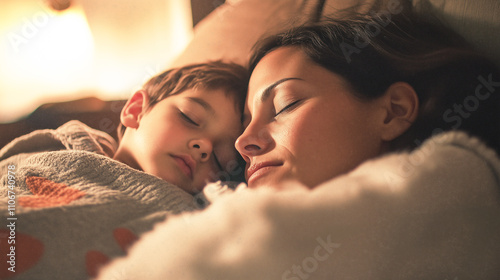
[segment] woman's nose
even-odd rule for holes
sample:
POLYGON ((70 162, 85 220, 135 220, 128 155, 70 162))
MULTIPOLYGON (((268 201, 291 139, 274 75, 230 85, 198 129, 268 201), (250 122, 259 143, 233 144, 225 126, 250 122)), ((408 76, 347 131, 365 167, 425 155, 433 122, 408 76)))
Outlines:
POLYGON ((269 150, 272 142, 272 138, 269 132, 265 126, 258 127, 258 126, 250 124, 245 130, 241 136, 236 140, 235 146, 238 151, 248 163, 250 157, 265 153, 269 150))
POLYGON ((194 150, 194 152, 195 160, 203 162, 205 162, 209 160, 213 150, 213 147, 211 141, 207 139, 194 139, 189 142, 189 148, 194 150))

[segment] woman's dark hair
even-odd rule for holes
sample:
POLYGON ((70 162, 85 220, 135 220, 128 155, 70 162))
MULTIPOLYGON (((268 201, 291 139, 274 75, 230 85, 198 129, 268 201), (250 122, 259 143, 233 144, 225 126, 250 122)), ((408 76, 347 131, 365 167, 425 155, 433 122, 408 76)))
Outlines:
POLYGON ((297 47, 304 51, 310 59, 319 65, 345 78, 350 84, 357 97, 366 100, 374 99, 382 95, 391 84, 399 81, 406 82, 414 88, 418 96, 420 105, 418 118, 408 130, 393 142, 393 149, 413 148, 433 134, 448 130, 459 129, 481 138, 491 146, 500 152, 500 76, 497 68, 490 60, 475 50, 461 37, 454 32, 441 25, 424 21, 412 16, 402 15, 388 17, 359 15, 341 19, 330 19, 317 23, 298 27, 262 40, 256 46, 248 68, 252 72, 260 60, 268 53, 280 47, 297 47))

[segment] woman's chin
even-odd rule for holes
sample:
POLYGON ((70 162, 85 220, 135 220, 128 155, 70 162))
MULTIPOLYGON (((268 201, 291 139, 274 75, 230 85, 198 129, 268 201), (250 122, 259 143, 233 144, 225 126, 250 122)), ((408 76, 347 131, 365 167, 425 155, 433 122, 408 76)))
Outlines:
POLYGON ((273 174, 266 174, 266 176, 259 176, 254 178, 250 178, 248 182, 248 188, 261 188, 263 187, 268 188, 280 189, 278 190, 285 189, 298 185, 303 186, 297 179, 290 176, 285 176, 282 174, 275 173, 273 174))

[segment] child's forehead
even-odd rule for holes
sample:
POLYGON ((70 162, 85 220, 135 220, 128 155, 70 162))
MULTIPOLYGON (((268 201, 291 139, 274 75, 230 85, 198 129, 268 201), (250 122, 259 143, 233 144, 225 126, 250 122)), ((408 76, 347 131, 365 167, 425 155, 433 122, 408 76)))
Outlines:
POLYGON ((213 99, 213 95, 218 95, 223 97, 238 105, 243 105, 245 101, 246 97, 246 93, 240 93, 232 89, 227 88, 223 87, 192 87, 194 88, 187 89, 179 93, 180 94, 186 96, 190 95, 193 96, 199 96, 200 98, 204 98, 213 99))
POLYGON ((207 103, 211 104, 212 103, 224 102, 228 101, 232 104, 236 104, 238 105, 245 102, 245 97, 238 96, 238 94, 228 89, 222 88, 193 88, 182 91, 176 94, 179 98, 197 103, 203 103, 202 106, 207 103))

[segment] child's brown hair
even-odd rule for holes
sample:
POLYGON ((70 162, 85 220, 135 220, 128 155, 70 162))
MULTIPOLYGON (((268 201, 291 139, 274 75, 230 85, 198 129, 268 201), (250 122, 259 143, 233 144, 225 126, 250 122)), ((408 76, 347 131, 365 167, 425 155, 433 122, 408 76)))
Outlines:
MULTIPOLYGON (((228 96, 234 98, 235 104, 239 112, 243 112, 247 89, 249 76, 247 69, 240 65, 233 63, 227 63, 219 60, 210 62, 197 64, 188 65, 183 67, 170 69, 156 76, 152 77, 149 81, 145 83, 142 89, 145 91, 149 98, 146 110, 150 110, 157 103, 169 96, 178 94, 189 89, 201 89, 212 90, 223 89, 228 96)), ((126 127, 121 123, 118 127, 118 136, 120 140, 125 132, 126 127)))

